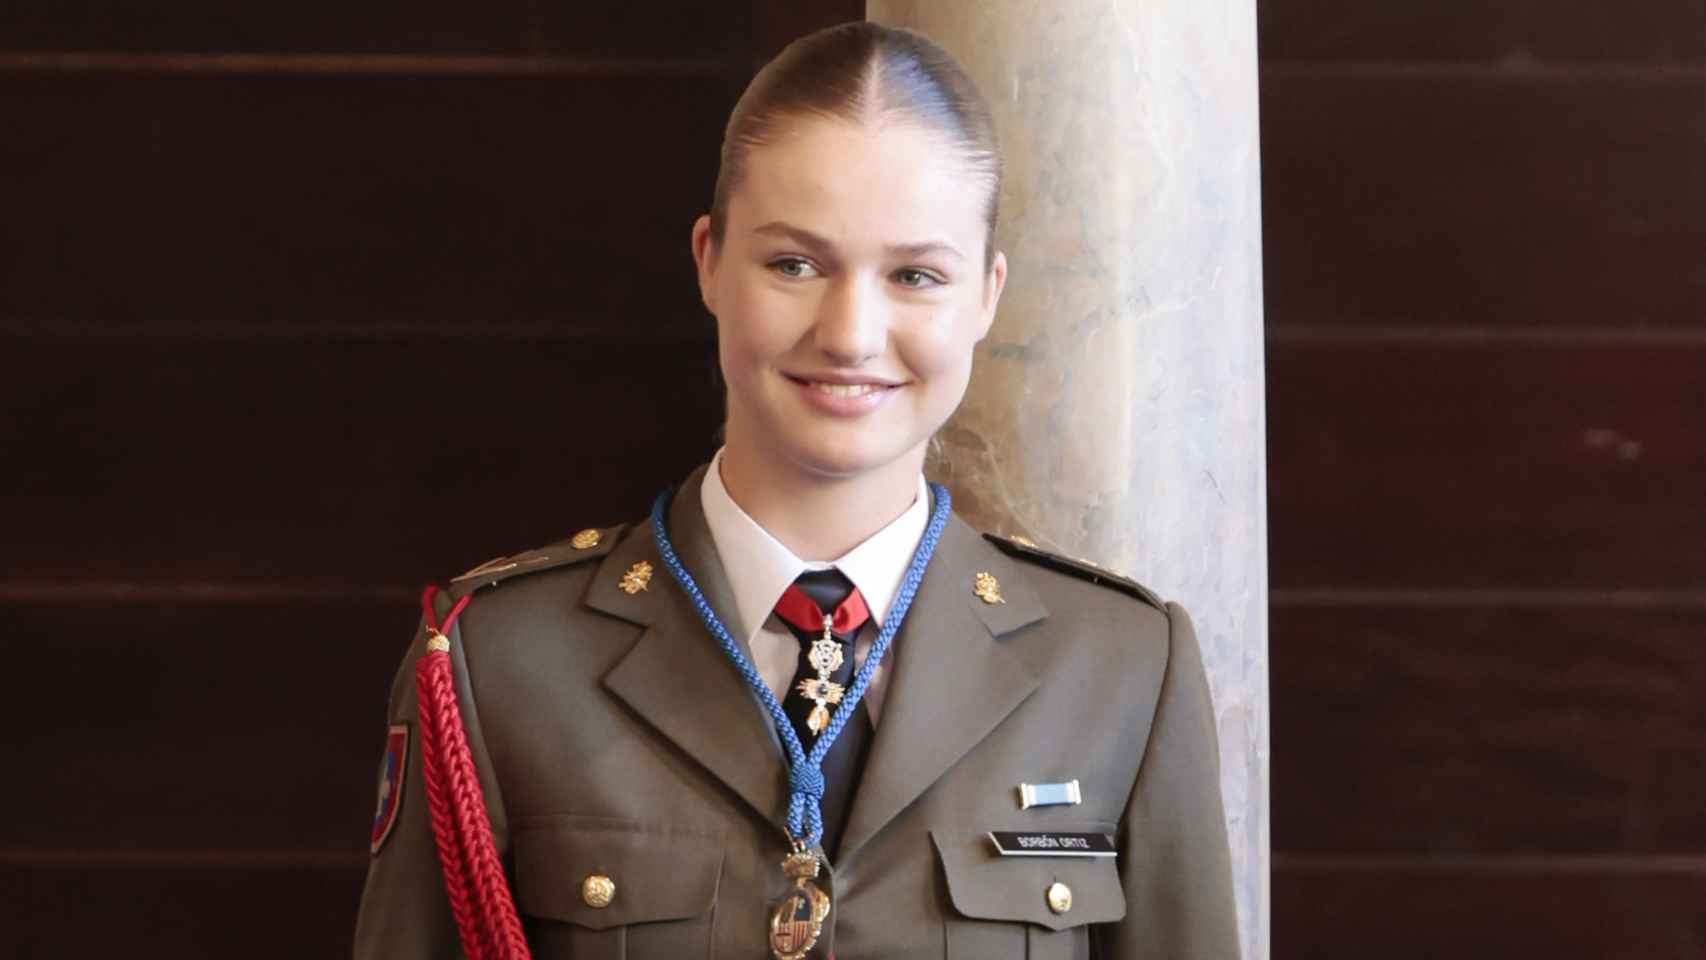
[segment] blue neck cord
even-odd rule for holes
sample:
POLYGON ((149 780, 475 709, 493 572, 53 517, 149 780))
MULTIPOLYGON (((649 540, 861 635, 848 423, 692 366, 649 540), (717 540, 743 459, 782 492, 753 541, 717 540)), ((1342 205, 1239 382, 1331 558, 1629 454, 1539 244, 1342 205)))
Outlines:
POLYGON ((788 757, 790 793, 787 826, 790 835, 810 848, 820 842, 822 835, 821 799, 826 789, 820 763, 854 711, 906 616, 950 514, 951 498, 945 486, 929 484, 934 500, 930 519, 881 628, 842 703, 808 754, 803 748, 785 711, 742 648, 729 633, 676 552, 667 532, 665 516, 675 490, 667 489, 659 494, 651 511, 651 525, 662 562, 687 595, 706 628, 773 718, 788 757))

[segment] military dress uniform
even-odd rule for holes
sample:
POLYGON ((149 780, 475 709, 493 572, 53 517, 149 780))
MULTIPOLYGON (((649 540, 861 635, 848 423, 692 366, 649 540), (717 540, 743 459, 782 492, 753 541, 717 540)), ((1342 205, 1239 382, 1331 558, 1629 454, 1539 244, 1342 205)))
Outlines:
MULTIPOLYGON (((835 904, 813 956, 856 958, 1152 958, 1234 960, 1238 946, 1213 715, 1199 651, 1187 613, 1130 581, 1017 541, 983 537, 951 516, 883 667, 882 707, 838 844, 818 880, 835 904), (1109 856, 1078 856, 1014 849, 1015 842, 1057 838, 1106 837, 1109 856)), ((439 619, 461 596, 475 595, 448 632, 458 702, 496 842, 535 958, 768 958, 769 906, 786 892, 788 769, 776 727, 667 572, 649 525, 583 531, 567 541, 484 565, 459 579, 436 601, 439 619)), ((461 957, 423 793, 413 668, 429 640, 424 624, 394 683, 389 706, 393 749, 356 936, 357 959, 461 957)), ((701 499, 703 466, 679 489, 668 510, 669 539, 715 611, 739 607, 701 499)))

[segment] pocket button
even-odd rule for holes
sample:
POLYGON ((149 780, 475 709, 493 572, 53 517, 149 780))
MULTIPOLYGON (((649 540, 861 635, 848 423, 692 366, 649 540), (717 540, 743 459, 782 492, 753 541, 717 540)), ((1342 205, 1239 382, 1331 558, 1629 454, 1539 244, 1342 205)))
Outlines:
POLYGON ((586 877, 582 885, 582 896, 585 903, 591 908, 605 908, 613 901, 615 892, 615 884, 609 877, 602 874, 593 874, 586 877))
POLYGON ((1051 884, 1046 892, 1046 899, 1049 909, 1056 914, 1066 914, 1072 907, 1072 890, 1065 884, 1057 881, 1051 884))

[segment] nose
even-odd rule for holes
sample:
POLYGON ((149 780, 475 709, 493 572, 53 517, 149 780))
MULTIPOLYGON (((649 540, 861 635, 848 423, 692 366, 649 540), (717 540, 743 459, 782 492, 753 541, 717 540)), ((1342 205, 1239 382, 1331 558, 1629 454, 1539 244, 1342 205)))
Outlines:
POLYGON ((855 275, 846 275, 830 284, 819 304, 813 335, 815 345, 837 365, 856 366, 883 353, 886 346, 889 322, 889 308, 881 292, 868 281, 855 275))

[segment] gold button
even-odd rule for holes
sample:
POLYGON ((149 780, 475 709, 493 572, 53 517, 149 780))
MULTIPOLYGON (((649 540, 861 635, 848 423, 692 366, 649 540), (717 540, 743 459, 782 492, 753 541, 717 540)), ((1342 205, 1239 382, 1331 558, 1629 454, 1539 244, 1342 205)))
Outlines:
POLYGON ((600 530, 588 528, 580 531, 574 535, 571 541, 572 546, 578 550, 589 549, 598 545, 601 540, 600 530))
POLYGON ((1046 894, 1047 903, 1051 911, 1057 914, 1063 914, 1069 911, 1072 905, 1072 894, 1070 889, 1066 884, 1059 882, 1054 882, 1049 887, 1046 894))
POLYGON ((608 906, 613 900, 615 892, 615 883, 608 877, 601 874, 594 874, 589 876, 583 881, 582 892, 584 902, 589 906, 595 908, 603 908, 608 906))

